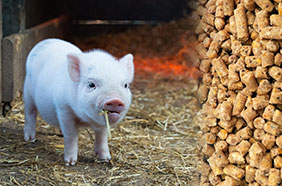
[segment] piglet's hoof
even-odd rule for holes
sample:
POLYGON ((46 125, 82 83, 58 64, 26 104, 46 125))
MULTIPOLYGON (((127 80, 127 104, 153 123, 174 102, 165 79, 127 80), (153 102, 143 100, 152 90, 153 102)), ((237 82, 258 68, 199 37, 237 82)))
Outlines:
POLYGON ((65 161, 65 165, 68 166, 72 165, 71 166, 77 165, 76 164, 77 161, 71 160, 69 161, 65 161))
POLYGON ((29 135, 25 135, 24 140, 27 142, 32 142, 32 143, 36 142, 36 140, 35 136, 29 135))
POLYGON ((111 160, 111 156, 109 150, 102 150, 101 148, 97 148, 96 146, 95 153, 97 157, 98 155, 98 160, 104 162, 109 162, 111 160))
POLYGON ((67 166, 71 166, 69 165, 74 166, 75 165, 77 161, 77 157, 73 156, 65 156, 65 160, 64 158, 65 161, 65 165, 67 166))

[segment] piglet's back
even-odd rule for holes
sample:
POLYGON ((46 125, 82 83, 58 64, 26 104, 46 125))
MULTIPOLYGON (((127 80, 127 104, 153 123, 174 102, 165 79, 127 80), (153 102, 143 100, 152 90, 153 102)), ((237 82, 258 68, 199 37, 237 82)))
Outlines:
MULTIPOLYGON (((32 49, 27 58, 26 65, 26 75, 31 77, 38 77, 38 75, 42 70, 44 68, 52 66, 54 67, 62 65, 67 65, 62 63, 66 63, 66 58, 67 54, 72 53, 80 53, 82 52, 79 48, 72 44, 68 42, 58 39, 48 39, 40 42, 32 49)), ((53 68, 54 71, 57 68, 53 68)))

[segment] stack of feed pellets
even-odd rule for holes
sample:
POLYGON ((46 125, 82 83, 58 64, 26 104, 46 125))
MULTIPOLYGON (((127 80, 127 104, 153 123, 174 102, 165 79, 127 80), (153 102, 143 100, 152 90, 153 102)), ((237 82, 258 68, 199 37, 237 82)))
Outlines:
POLYGON ((241 185, 264 186, 281 185, 282 171, 282 64, 282 0, 197 0, 197 10, 192 13, 199 23, 195 31, 199 42, 196 48, 201 60, 200 69, 203 74, 202 83, 199 87, 198 94, 199 99, 203 104, 204 121, 200 126, 203 134, 201 140, 204 163, 202 165, 201 185, 215 185, 226 186, 241 185))

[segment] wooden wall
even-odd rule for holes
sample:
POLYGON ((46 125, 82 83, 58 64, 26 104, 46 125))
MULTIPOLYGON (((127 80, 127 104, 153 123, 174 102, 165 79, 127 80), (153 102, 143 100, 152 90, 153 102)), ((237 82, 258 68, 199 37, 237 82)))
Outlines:
POLYGON ((3 20, 3 29, 0 27, 0 33, 1 41, 0 46, 2 53, 0 56, 1 63, 0 68, 0 83, 1 87, 0 96, 0 103, 2 103, 0 114, 2 113, 3 104, 8 104, 16 98, 18 92, 22 92, 25 74, 25 64, 26 58, 29 52, 36 43, 44 39, 53 37, 66 39, 68 20, 64 10, 64 6, 60 6, 58 2, 62 3, 65 1, 47 0, 0 0, 0 6, 3 5, 3 10, 1 7, 1 23, 3 20), (2 30, 3 32, 3 38, 2 35, 2 30))

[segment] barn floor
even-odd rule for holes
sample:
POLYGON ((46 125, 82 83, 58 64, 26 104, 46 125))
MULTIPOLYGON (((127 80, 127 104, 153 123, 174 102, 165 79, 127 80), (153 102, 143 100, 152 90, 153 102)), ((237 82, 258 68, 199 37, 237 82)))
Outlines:
POLYGON ((107 163, 98 161, 94 154, 94 136, 91 130, 81 129, 79 139, 79 154, 77 166, 65 166, 63 160, 63 138, 59 130, 50 126, 39 118, 37 128, 37 141, 33 143, 23 142, 23 127, 24 123, 23 110, 23 104, 20 98, 12 103, 13 107, 6 117, 0 118, 0 185, 196 185, 200 177, 196 166, 199 161, 198 140, 198 128, 192 119, 201 107, 194 95, 197 89, 197 80, 192 79, 196 73, 183 54, 183 36, 187 35, 188 24, 183 26, 184 20, 178 21, 156 27, 145 27, 123 33, 107 35, 98 38, 75 38, 75 43, 85 50, 91 48, 103 48, 120 57, 125 54, 124 51, 128 51, 134 54, 136 73, 135 80, 132 86, 133 102, 125 120, 115 128, 111 129, 112 137, 109 141, 110 150, 112 155, 112 160, 107 163), (150 39, 155 41, 144 43, 141 39, 145 33, 150 33, 150 39), (175 30, 168 32, 160 32, 171 28, 175 30), (181 43, 178 45, 172 48, 172 43, 181 43), (162 33, 154 37, 154 32, 162 33), (132 46, 125 49, 124 46, 132 46))

